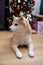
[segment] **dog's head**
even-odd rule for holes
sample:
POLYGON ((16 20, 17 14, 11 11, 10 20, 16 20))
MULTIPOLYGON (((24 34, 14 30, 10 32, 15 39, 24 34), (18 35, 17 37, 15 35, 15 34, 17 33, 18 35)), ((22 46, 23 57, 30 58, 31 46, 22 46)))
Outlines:
POLYGON ((13 22, 11 26, 9 27, 11 31, 14 31, 24 29, 24 30, 28 29, 29 32, 31 29, 28 19, 28 18, 23 17, 25 16, 17 17, 13 16, 13 22))

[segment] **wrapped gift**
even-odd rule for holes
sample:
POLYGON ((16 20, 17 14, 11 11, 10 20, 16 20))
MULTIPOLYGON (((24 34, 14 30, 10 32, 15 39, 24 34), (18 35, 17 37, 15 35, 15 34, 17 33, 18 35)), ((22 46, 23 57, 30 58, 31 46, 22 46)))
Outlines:
POLYGON ((39 33, 43 33, 43 21, 38 21, 37 24, 36 29, 38 34, 39 33))

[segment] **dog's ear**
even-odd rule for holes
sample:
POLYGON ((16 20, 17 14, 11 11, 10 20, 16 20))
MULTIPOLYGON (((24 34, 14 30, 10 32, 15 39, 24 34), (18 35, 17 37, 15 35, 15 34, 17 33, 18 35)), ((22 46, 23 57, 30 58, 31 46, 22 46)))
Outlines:
POLYGON ((16 17, 13 15, 13 21, 14 21, 16 17))
POLYGON ((24 20, 22 21, 26 24, 27 19, 23 16, 20 16, 21 20, 24 20))
POLYGON ((20 16, 21 19, 24 20, 25 20, 25 17, 24 16, 20 16))
POLYGON ((20 18, 13 15, 13 21, 18 19, 20 18))

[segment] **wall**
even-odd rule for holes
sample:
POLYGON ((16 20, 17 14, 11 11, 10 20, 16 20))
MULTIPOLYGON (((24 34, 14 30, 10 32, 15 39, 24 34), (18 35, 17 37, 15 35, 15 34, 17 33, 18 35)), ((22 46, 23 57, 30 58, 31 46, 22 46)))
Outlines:
POLYGON ((40 8, 41 0, 35 0, 35 2, 36 2, 34 7, 33 14, 39 14, 40 10, 40 8))

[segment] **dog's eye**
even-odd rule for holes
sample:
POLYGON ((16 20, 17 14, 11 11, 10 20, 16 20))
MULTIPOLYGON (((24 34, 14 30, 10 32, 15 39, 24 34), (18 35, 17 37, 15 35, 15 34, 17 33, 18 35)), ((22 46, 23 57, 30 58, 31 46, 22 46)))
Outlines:
POLYGON ((15 23, 15 27, 16 26, 19 24, 15 23))

